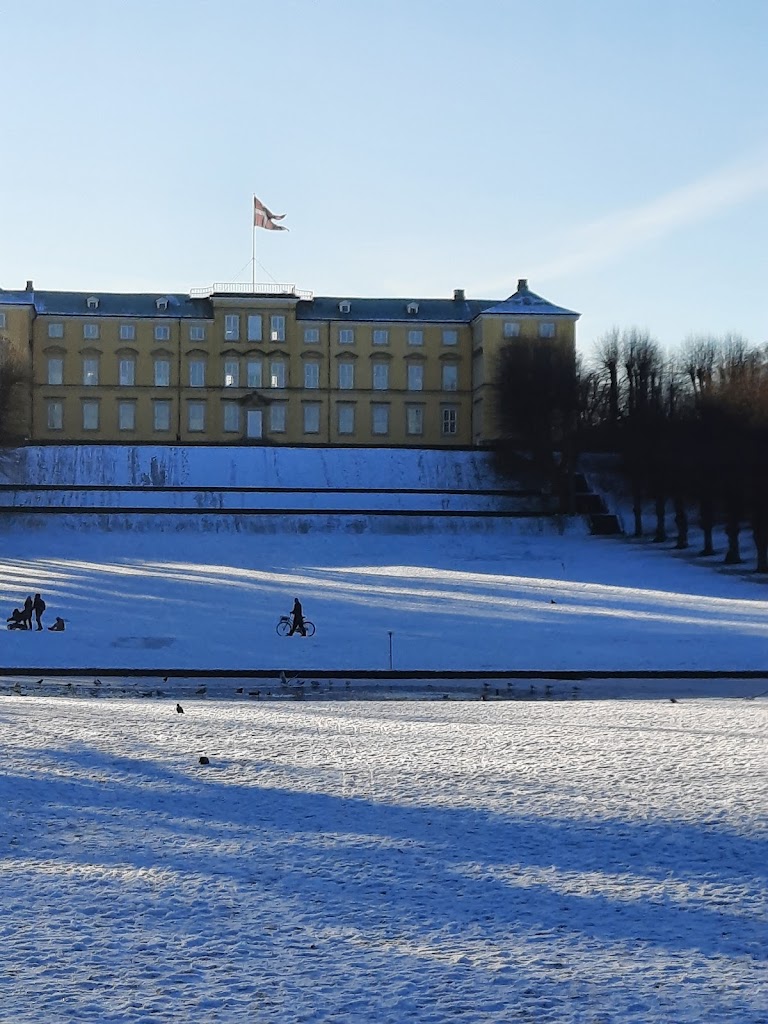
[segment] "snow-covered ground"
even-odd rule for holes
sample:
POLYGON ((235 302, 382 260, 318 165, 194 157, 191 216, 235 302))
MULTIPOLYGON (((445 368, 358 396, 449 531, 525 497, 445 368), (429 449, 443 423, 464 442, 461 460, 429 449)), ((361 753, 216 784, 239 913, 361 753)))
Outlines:
POLYGON ((768 821, 768 701, 735 699, 665 701, 242 703, 191 699, 177 715, 174 702, 9 697, 0 700, 0 881, 3 1019, 16 1024, 161 1024, 181 1021, 364 1024, 505 1024, 764 1024, 768 1019, 768 821))
POLYGON ((68 621, 65 633, 0 631, 0 664, 6 668, 97 668, 290 670, 294 673, 388 669, 391 631, 393 668, 403 671, 660 670, 768 671, 768 590, 753 573, 725 573, 711 559, 703 565, 658 546, 590 536, 579 519, 562 535, 542 521, 496 521, 483 533, 461 525, 417 535, 344 531, 285 533, 99 531, 69 528, 53 516, 42 529, 10 527, 3 533, 5 557, 0 558, 0 604, 8 613, 30 593, 41 592, 47 603, 46 624, 59 614, 68 621), (280 615, 288 612, 296 595, 318 628, 312 639, 278 637, 274 629, 280 615))
POLYGON ((21 1024, 174 1024, 178 1021, 332 1024, 768 1024, 768 679, 629 681, 483 680, 491 670, 766 671, 767 591, 756 576, 647 544, 589 537, 579 520, 559 534, 556 522, 451 523, 414 536, 362 521, 361 531, 292 518, 264 533, 200 527, 157 533, 140 528, 107 531, 45 516, 4 529, 0 597, 8 611, 36 590, 68 624, 65 633, 2 631, 0 690, 0 936, 3 941, 0 1020, 21 1024), (384 681, 361 702, 364 670, 389 668, 390 638, 395 669, 476 673, 470 682, 384 681), (211 670, 203 694, 199 679, 57 678, 56 669, 211 670), (273 627, 298 594, 318 631, 313 639, 279 638, 273 627), (245 671, 244 679, 215 679, 225 669, 245 671))

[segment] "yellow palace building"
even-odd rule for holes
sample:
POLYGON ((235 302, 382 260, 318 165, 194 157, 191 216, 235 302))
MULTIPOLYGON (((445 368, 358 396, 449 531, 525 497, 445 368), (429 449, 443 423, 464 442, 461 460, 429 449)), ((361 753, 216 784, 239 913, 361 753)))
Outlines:
POLYGON ((504 300, 473 300, 457 289, 450 298, 383 298, 317 297, 288 285, 218 284, 186 294, 138 294, 38 291, 30 280, 23 291, 0 290, 0 346, 7 365, 21 366, 24 380, 17 387, 12 410, 14 433, 32 443, 100 443, 377 445, 467 447, 487 444, 495 438, 494 373, 502 346, 524 343, 561 346, 574 355, 576 313, 541 298, 521 279, 514 294, 504 300))

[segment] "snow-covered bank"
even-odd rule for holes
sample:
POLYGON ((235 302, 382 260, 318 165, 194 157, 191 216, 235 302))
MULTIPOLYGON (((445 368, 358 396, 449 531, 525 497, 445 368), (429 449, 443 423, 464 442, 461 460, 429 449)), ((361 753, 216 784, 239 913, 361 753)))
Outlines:
POLYGON ((46 486, 54 483, 70 486, 216 487, 357 488, 376 490, 383 487, 458 490, 483 490, 507 485, 496 478, 488 452, 423 449, 373 448, 296 448, 252 445, 228 447, 186 446, 34 445, 3 451, 0 460, 0 476, 5 484, 46 486))

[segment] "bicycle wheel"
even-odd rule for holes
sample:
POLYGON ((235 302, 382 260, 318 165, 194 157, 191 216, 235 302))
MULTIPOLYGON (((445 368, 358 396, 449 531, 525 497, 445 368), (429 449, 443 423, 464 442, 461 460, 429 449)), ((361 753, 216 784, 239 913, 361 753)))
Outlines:
POLYGON ((276 631, 279 636, 286 636, 290 632, 291 624, 286 617, 281 618, 276 627, 276 631))
POLYGON ((314 623, 309 620, 304 619, 304 625, 306 632, 306 636, 309 637, 313 636, 316 632, 314 623))

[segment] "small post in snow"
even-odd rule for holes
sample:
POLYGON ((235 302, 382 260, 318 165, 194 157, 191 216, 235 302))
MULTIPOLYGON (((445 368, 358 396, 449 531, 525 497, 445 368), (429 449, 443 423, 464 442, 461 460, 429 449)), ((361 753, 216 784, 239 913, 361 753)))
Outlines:
POLYGON ((391 671, 393 667, 393 631, 389 629, 388 633, 389 639, 389 667, 391 671))

